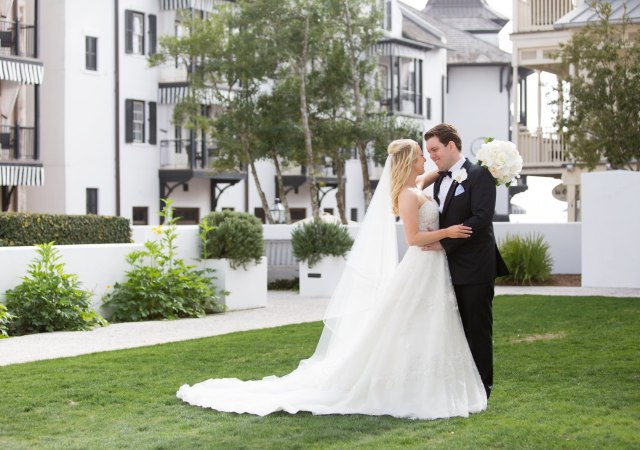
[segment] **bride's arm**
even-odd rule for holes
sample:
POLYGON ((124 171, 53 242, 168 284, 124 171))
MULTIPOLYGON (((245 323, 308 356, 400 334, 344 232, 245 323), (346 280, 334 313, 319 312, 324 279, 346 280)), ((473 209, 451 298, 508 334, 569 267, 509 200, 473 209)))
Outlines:
POLYGON ((421 246, 437 242, 445 238, 469 238, 472 232, 471 228, 463 225, 454 225, 444 229, 433 231, 419 231, 418 220, 419 209, 421 205, 420 200, 417 194, 410 191, 406 190, 399 195, 398 204, 401 220, 402 218, 405 237, 409 246, 421 246))
POLYGON ((439 176, 437 171, 432 171, 430 172, 426 172, 416 178, 416 186, 421 190, 425 189, 428 186, 432 184, 437 180, 439 176))

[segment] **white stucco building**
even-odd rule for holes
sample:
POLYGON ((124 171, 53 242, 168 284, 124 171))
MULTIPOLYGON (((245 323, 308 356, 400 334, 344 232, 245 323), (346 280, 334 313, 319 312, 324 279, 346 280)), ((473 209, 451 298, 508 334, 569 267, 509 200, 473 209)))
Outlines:
MULTIPOLYGON (((260 215, 261 205, 251 177, 244 173, 216 173, 207 168, 207 160, 223 149, 213 148, 206 136, 174 126, 172 119, 173 109, 188 89, 187 69, 172 62, 158 67, 150 67, 147 58, 157 50, 160 36, 181 34, 180 10, 204 17, 214 13, 221 0, 49 0, 40 4, 40 15, 47 18, 40 25, 40 58, 48 73, 41 87, 40 116, 40 159, 47 175, 45 186, 28 188, 28 211, 73 214, 95 213, 128 217, 135 224, 157 224, 161 197, 170 197, 185 223, 195 223, 213 209, 229 208, 260 215)), ((465 154, 473 156, 472 144, 484 135, 508 140, 509 68, 509 57, 497 50, 497 34, 505 18, 485 18, 490 31, 457 29, 436 11, 437 1, 430 1, 432 10, 417 11, 395 0, 384 0, 384 35, 374 50, 379 54, 378 77, 382 94, 381 107, 391 115, 412 119, 423 131, 442 121, 454 123, 462 133, 465 154), (463 51, 469 41, 482 50, 483 60, 463 51)), ((294 220, 311 215, 308 182, 297 167, 286 173, 287 198, 294 220)), ((361 220, 365 212, 359 161, 354 159, 346 162, 346 214, 351 220, 361 220)), ((268 201, 273 202, 276 196, 275 169, 269 162, 258 162, 259 176, 268 201)), ((321 209, 337 213, 335 190, 330 190, 333 173, 328 168, 321 209)), ((466 1, 484 9, 484 2, 466 1)), ((213 108, 204 99, 202 108, 213 108)))

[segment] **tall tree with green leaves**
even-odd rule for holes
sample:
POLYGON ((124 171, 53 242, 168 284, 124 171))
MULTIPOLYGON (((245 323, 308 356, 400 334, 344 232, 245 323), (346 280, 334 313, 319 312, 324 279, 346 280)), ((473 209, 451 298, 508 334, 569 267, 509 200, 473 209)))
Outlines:
POLYGON ((184 62, 188 68, 188 78, 191 95, 174 109, 174 121, 193 129, 203 129, 215 137, 221 150, 216 162, 218 169, 241 168, 247 167, 251 174, 268 222, 273 223, 266 197, 255 166, 256 161, 267 156, 259 153, 253 145, 258 120, 257 103, 263 92, 262 87, 272 77, 277 66, 277 51, 275 43, 262 38, 262 24, 254 20, 257 12, 252 2, 239 2, 238 5, 224 5, 214 14, 205 19, 186 17, 182 20, 187 32, 181 37, 162 37, 161 42, 161 51, 150 59, 152 64, 159 64, 171 59, 184 62), (217 111, 212 117, 203 113, 200 104, 205 100, 214 100, 217 111))
POLYGON ((379 7, 381 2, 374 0, 331 0, 332 8, 336 11, 337 35, 343 43, 347 62, 348 77, 352 96, 352 110, 354 126, 357 132, 355 136, 355 145, 361 165, 361 170, 363 182, 363 192, 365 203, 367 209, 372 196, 368 167, 367 143, 371 140, 371 136, 367 136, 365 123, 371 112, 371 92, 376 87, 371 85, 372 75, 377 63, 377 56, 367 54, 378 41, 382 34, 381 28, 382 12, 379 7))
POLYGON ((611 23, 611 3, 599 2, 592 4, 601 18, 597 23, 589 24, 574 34, 568 42, 561 47, 560 56, 565 73, 564 80, 568 85, 567 92, 560 91, 560 110, 565 112, 558 117, 558 124, 565 134, 571 155, 591 168, 604 159, 614 168, 640 170, 640 60, 640 33, 632 34, 626 11, 621 23, 611 23))

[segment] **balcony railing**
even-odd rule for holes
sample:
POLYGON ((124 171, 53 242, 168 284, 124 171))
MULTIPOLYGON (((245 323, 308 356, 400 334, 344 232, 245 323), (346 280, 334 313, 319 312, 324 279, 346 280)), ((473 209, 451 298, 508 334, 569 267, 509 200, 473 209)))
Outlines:
POLYGON ((34 26, 22 24, 14 21, 0 20, 0 55, 5 55, 29 57, 36 57, 36 31, 34 26))
POLYGON ((557 130, 552 128, 546 129, 539 128, 535 131, 523 130, 520 131, 518 137, 518 149, 523 159, 523 168, 548 167, 555 167, 559 168, 568 162, 568 157, 562 136, 557 130))
POLYGON ((12 126, 4 125, 0 127, 0 161, 34 161, 39 159, 35 143, 35 128, 31 127, 12 126))
POLYGON ((208 161, 213 159, 211 154, 214 149, 210 148, 205 141, 201 140, 181 139, 175 139, 173 140, 164 140, 160 141, 160 168, 165 169, 203 169, 207 168, 208 161))
POLYGON ((517 29, 513 32, 527 32, 552 30, 554 22, 577 7, 577 0, 519 0, 517 4, 517 29))

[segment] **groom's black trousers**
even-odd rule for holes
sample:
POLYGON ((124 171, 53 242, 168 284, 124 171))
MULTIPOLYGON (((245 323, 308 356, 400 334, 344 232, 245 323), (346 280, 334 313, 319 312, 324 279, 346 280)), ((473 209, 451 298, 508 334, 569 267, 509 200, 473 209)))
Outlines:
POLYGON ((488 398, 493 384, 493 360, 492 337, 492 302, 494 295, 494 284, 466 284, 464 285, 454 285, 458 306, 466 337, 472 354, 486 391, 488 398))

